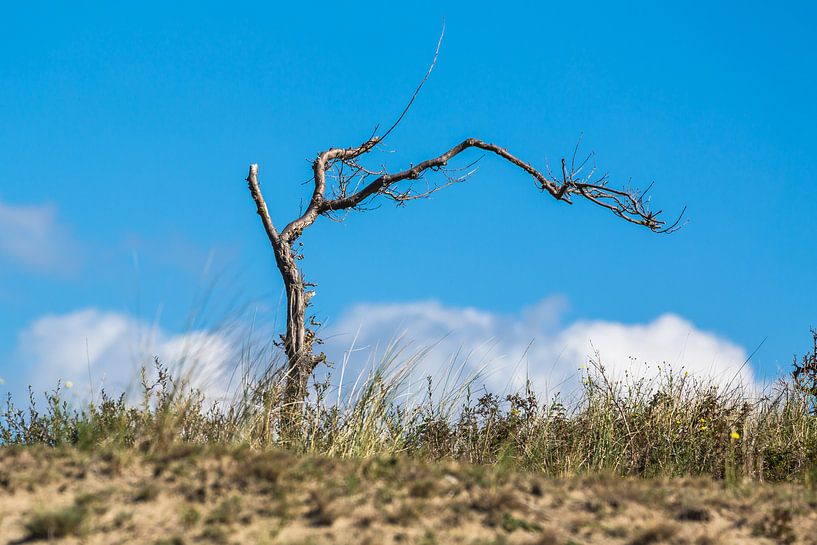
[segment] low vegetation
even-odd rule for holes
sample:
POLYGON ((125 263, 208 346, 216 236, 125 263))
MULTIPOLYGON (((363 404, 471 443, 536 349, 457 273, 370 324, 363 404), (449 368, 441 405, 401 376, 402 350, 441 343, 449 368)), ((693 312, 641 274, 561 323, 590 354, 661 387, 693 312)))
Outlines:
POLYGON ((83 506, 74 504, 67 507, 55 510, 38 512, 32 516, 25 525, 28 535, 32 539, 49 539, 65 537, 70 535, 74 535, 79 533, 86 518, 87 512, 83 506))
MULTIPOLYGON (((42 409, 32 394, 26 408, 18 408, 10 397, 0 420, 1 445, 43 445, 83 450, 136 448, 144 452, 161 452, 174 445, 245 446, 259 450, 283 448, 295 453, 346 458, 398 456, 427 461, 453 461, 561 476, 601 473, 625 476, 656 477, 703 476, 728 480, 800 481, 811 484, 817 479, 817 388, 817 332, 813 352, 795 362, 794 372, 764 393, 751 392, 740 386, 722 388, 666 368, 657 379, 612 380, 598 361, 592 361, 583 372, 581 396, 569 404, 557 397, 542 401, 531 387, 506 395, 472 392, 468 383, 448 392, 435 392, 429 380, 428 392, 409 401, 401 397, 408 367, 396 364, 400 352, 392 352, 340 402, 328 401, 331 377, 315 382, 297 427, 284 428, 280 373, 270 371, 246 378, 234 402, 208 405, 202 395, 173 377, 157 358, 155 373, 144 373, 141 403, 129 403, 124 395, 114 398, 103 392, 100 400, 82 407, 72 406, 62 399, 60 387, 49 393, 42 409)), ((157 492, 147 487, 138 494, 149 499, 157 492)))
POLYGON ((316 543, 389 543, 546 544, 617 543, 623 544, 814 543, 817 520, 817 331, 813 351, 796 361, 793 372, 762 394, 739 386, 721 388, 667 368, 654 379, 612 379, 597 359, 582 371, 582 393, 572 402, 538 398, 531 386, 512 394, 475 393, 469 381, 450 391, 436 391, 430 379, 425 393, 406 399, 404 384, 413 361, 399 366, 400 351, 391 352, 342 399, 330 403, 331 377, 313 378, 312 391, 292 426, 292 407, 285 407, 280 370, 246 375, 233 402, 207 405, 204 396, 170 373, 157 358, 153 372, 144 371, 139 402, 102 393, 97 401, 80 406, 66 402, 58 385, 40 406, 33 392, 24 408, 9 397, 0 419, 0 537, 11 543, 41 540, 63 540, 67 543, 316 543))

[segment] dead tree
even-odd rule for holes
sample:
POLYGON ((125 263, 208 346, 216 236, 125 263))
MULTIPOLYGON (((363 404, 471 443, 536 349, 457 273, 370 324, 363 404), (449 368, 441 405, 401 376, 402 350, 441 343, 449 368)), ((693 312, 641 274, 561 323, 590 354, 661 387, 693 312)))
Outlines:
POLYGON ((476 161, 460 169, 448 169, 449 161, 469 150, 475 149, 496 156, 530 175, 537 187, 558 201, 572 205, 574 198, 584 199, 610 211, 619 218, 659 233, 671 232, 678 229, 680 218, 668 224, 660 218, 661 211, 650 212, 646 191, 610 187, 607 175, 595 176, 595 169, 590 162, 593 154, 576 164, 577 145, 570 162, 562 158, 560 172, 555 176, 548 167, 542 172, 498 145, 474 138, 466 139, 435 157, 413 164, 401 171, 389 172, 385 167, 374 169, 362 165, 363 159, 380 145, 405 116, 435 65, 434 61, 406 107, 393 125, 380 136, 373 135, 359 146, 346 148, 331 148, 319 153, 312 163, 314 191, 304 212, 278 232, 270 217, 258 180, 258 164, 252 164, 246 179, 274 253, 276 262, 285 286, 287 303, 286 331, 282 341, 288 364, 284 398, 288 405, 298 404, 307 395, 309 379, 316 365, 326 360, 325 354, 314 354, 315 322, 307 324, 307 308, 313 293, 296 263, 301 256, 295 246, 301 234, 321 216, 341 221, 348 211, 363 209, 378 198, 390 199, 401 205, 413 200, 424 198, 450 185, 464 181, 473 173, 472 167, 476 161), (444 177, 440 182, 416 187, 427 173, 439 173, 444 177))
POLYGON ((542 172, 497 145, 474 138, 468 138, 438 156, 420 162, 402 171, 391 173, 384 170, 370 170, 360 164, 360 159, 372 151, 382 139, 374 136, 358 147, 328 149, 318 154, 312 164, 314 189, 306 210, 279 232, 270 217, 258 180, 258 164, 251 165, 247 179, 249 188, 273 250, 276 262, 285 286, 287 303, 286 332, 282 340, 288 363, 288 372, 285 399, 292 404, 302 400, 307 393, 308 379, 317 364, 325 360, 324 354, 314 355, 312 348, 316 333, 307 325, 307 308, 314 291, 307 289, 314 285, 306 283, 297 262, 300 257, 295 245, 302 233, 321 216, 342 219, 338 214, 361 209, 376 198, 387 198, 402 204, 425 197, 452 184, 464 181, 472 171, 455 177, 446 167, 450 160, 468 150, 475 148, 495 155, 529 174, 538 188, 558 201, 571 204, 574 198, 583 198, 610 211, 619 218, 659 233, 668 233, 678 228, 679 221, 668 224, 660 219, 661 211, 651 212, 644 192, 609 187, 606 174, 594 180, 592 176, 578 177, 587 160, 577 167, 572 160, 569 168, 564 158, 561 162, 561 175, 558 179, 550 171, 542 172), (443 183, 416 189, 414 184, 429 172, 440 172, 446 175, 443 183))

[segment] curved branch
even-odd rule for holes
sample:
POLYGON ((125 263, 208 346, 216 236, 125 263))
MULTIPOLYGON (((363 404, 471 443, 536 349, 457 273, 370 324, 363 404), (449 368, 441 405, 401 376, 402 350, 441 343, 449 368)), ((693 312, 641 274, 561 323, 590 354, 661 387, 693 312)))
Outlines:
MULTIPOLYGON (((570 196, 577 195, 613 212, 617 216, 628 222, 644 226, 655 232, 670 232, 677 229, 681 217, 669 226, 658 218, 660 211, 655 213, 650 211, 644 198, 645 193, 616 189, 608 187, 606 175, 595 182, 577 179, 577 174, 588 160, 583 161, 577 170, 571 161, 570 169, 562 160, 562 180, 557 179, 551 174, 546 175, 500 146, 473 138, 469 138, 440 155, 422 162, 398 173, 391 174, 384 172, 366 186, 350 195, 342 195, 336 198, 319 202, 312 213, 329 215, 334 212, 356 208, 377 195, 398 196, 398 201, 402 202, 430 194, 416 195, 410 191, 399 193, 391 187, 402 181, 419 179, 426 170, 440 170, 453 158, 470 148, 476 148, 493 153, 532 176, 540 190, 546 191, 555 199, 572 204, 570 196)), ((318 178, 316 168, 316 186, 324 190, 325 178, 318 178)), ((365 145, 357 149, 366 154, 365 145)), ((334 155, 340 160, 345 160, 340 155, 334 155)))
POLYGON ((418 179, 425 170, 442 168, 447 165, 448 161, 471 147, 479 148, 493 153, 505 159, 528 173, 536 179, 541 189, 547 191, 556 197, 559 190, 558 186, 530 165, 514 156, 501 147, 475 139, 469 138, 437 157, 422 162, 410 168, 395 174, 383 174, 359 191, 351 195, 323 202, 320 207, 321 213, 346 209, 356 207, 366 200, 392 185, 404 180, 418 179))

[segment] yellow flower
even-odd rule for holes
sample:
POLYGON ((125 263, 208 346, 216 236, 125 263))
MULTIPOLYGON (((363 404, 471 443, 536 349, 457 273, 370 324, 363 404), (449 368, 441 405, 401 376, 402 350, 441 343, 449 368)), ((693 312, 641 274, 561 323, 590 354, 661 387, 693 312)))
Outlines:
POLYGON ((74 385, 72 381, 71 382, 70 380, 65 382, 65 386, 68 390, 69 389, 73 388, 74 385))
POLYGON ((701 431, 705 431, 709 428, 706 426, 701 426, 700 429, 701 431))
POLYGON ((733 440, 737 440, 741 437, 739 433, 733 430, 730 434, 730 438, 733 440))

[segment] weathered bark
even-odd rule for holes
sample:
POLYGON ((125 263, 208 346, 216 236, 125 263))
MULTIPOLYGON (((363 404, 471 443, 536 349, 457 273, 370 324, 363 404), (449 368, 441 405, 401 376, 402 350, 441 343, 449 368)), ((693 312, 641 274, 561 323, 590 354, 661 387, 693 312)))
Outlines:
POLYGON ((314 292, 307 291, 301 275, 289 248, 284 248, 283 254, 285 258, 283 266, 279 265, 284 281, 287 299, 287 307, 286 330, 284 341, 284 347, 288 363, 285 397, 286 403, 298 403, 307 395, 308 381, 314 367, 316 360, 312 353, 312 337, 306 326, 306 311, 309 299, 314 292))

